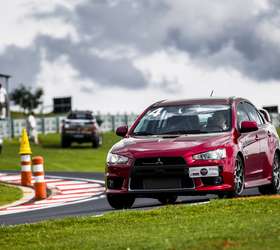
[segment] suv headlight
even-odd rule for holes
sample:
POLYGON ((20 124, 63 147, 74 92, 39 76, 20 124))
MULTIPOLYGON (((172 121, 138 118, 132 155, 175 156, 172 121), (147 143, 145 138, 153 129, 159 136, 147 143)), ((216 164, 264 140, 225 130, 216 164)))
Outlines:
POLYGON ((225 148, 221 149, 218 149, 214 150, 199 154, 195 155, 193 155, 193 159, 198 160, 220 160, 226 158, 226 152, 225 148))
POLYGON ((108 163, 106 164, 126 164, 128 162, 129 158, 121 155, 116 154, 108 153, 106 162, 108 163))

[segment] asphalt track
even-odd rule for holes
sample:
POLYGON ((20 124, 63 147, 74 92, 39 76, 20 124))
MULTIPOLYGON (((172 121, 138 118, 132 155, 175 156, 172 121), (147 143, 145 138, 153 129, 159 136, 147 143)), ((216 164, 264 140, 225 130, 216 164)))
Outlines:
MULTIPOLYGON (((116 211, 110 207, 105 198, 101 198, 96 200, 86 201, 81 203, 58 207, 47 208, 39 210, 24 212, 14 214, 2 215, 0 217, 0 225, 12 225, 28 223, 33 223, 46 220, 74 216, 95 216, 103 214, 107 212, 116 211)), ((101 173, 86 173, 64 172, 48 172, 47 175, 68 177, 75 178, 83 178, 99 180, 103 180, 105 176, 101 173)), ((134 210, 137 209, 145 210, 155 208, 161 206, 157 200, 153 199, 144 199, 140 198, 142 199, 137 199, 132 209, 134 210)), ((190 204, 206 202, 217 197, 214 195, 209 195, 207 196, 179 197, 177 203, 190 204)), ((244 195, 259 195, 257 189, 248 189, 250 190, 245 190, 244 195)))

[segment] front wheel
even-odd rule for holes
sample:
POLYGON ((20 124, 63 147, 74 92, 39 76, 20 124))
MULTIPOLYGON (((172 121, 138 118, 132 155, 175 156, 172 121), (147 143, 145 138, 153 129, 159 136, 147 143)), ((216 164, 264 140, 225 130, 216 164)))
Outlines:
POLYGON ((64 137, 62 137, 61 140, 61 145, 63 148, 67 148, 71 146, 71 141, 68 139, 64 137))
POLYGON ((101 135, 94 135, 93 138, 92 142, 92 146, 93 148, 97 148, 102 145, 102 139, 101 135))
POLYGON ((279 155, 276 153, 274 157, 272 168, 272 181, 270 185, 267 185, 259 187, 259 191, 260 193, 265 195, 268 194, 278 194, 280 191, 280 165, 279 160, 280 162, 279 155))
POLYGON ((115 208, 116 209, 126 209, 131 208, 134 203, 135 199, 135 197, 128 195, 112 195, 108 194, 107 196, 107 200, 111 207, 115 208))
POLYGON ((242 160, 240 156, 237 156, 235 161, 234 178, 234 190, 225 194, 225 196, 229 198, 236 197, 241 195, 243 191, 245 186, 244 169, 244 165, 242 160))

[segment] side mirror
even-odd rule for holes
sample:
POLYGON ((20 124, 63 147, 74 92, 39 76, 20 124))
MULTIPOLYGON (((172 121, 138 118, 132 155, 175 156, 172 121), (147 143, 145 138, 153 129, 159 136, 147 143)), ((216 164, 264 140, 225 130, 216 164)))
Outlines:
POLYGON ((122 127, 118 127, 116 131, 116 134, 119 136, 123 137, 127 134, 128 130, 128 126, 120 126, 122 127))
POLYGON ((241 123, 241 127, 240 132, 242 133, 246 133, 256 131, 258 130, 258 126, 256 122, 254 121, 244 121, 241 123))

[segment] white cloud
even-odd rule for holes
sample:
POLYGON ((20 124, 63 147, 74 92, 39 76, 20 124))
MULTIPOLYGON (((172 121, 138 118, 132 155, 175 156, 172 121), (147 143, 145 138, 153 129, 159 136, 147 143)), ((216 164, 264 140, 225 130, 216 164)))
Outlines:
POLYGON ((51 105, 51 97, 56 96, 73 96, 74 108, 87 109, 104 112, 141 112, 148 106, 154 102, 165 99, 182 99, 202 97, 208 97, 214 88, 214 96, 222 97, 239 96, 247 98, 260 107, 264 105, 276 104, 280 104, 278 96, 273 93, 280 93, 280 86, 277 82, 272 82, 268 84, 257 84, 252 80, 243 76, 238 71, 221 69, 215 71, 202 69, 192 63, 189 57, 176 51, 162 51, 149 56, 143 57, 135 63, 138 69, 142 70, 145 76, 150 79, 152 83, 147 89, 133 90, 128 90, 116 87, 107 88, 103 88, 98 85, 91 82, 79 80, 77 77, 77 72, 67 64, 66 58, 62 58, 54 63, 44 63, 44 69, 39 78, 40 84, 45 88, 46 92, 45 105, 51 105), (161 78, 171 82, 176 80, 176 92, 163 90, 160 86, 161 78), (91 90, 87 92, 80 92, 81 85, 91 90))
POLYGON ((72 25, 66 23, 56 18, 45 20, 36 20, 31 16, 35 13, 39 11, 53 10, 58 4, 62 6, 74 8, 76 1, 46 0, 24 0, 26 1, 18 0, 12 0, 1 3, 0 28, 1 36, 0 51, 3 51, 7 46, 11 45, 15 45, 21 47, 25 47, 30 46, 35 37, 39 34, 43 34, 50 35, 56 37, 63 37, 70 34, 74 39, 77 35, 72 25))
POLYGON ((213 88, 216 96, 239 96, 246 97, 258 105, 280 104, 276 93, 280 92, 280 84, 275 79, 280 79, 280 73, 278 65, 280 54, 280 41, 279 14, 270 0, 200 0, 164 0, 161 6, 154 1, 106 1, 98 0, 92 1, 80 0, 10 0, 1 5, 5 10, 0 17, 0 28, 1 34, 0 53, 12 51, 14 53, 12 58, 5 55, 11 65, 18 61, 22 64, 26 61, 25 69, 20 72, 21 66, 15 64, 16 79, 36 75, 36 82, 45 89, 45 105, 50 104, 53 96, 73 95, 74 107, 98 110, 105 112, 140 111, 148 105, 160 99, 179 98, 208 97, 213 88), (39 55, 44 48, 51 59, 45 56, 42 62, 39 55), (29 54, 10 45, 29 49, 34 48, 29 54), (38 59, 31 68, 27 62, 32 57, 38 59), (18 60, 15 56, 20 53, 31 57, 18 60))

